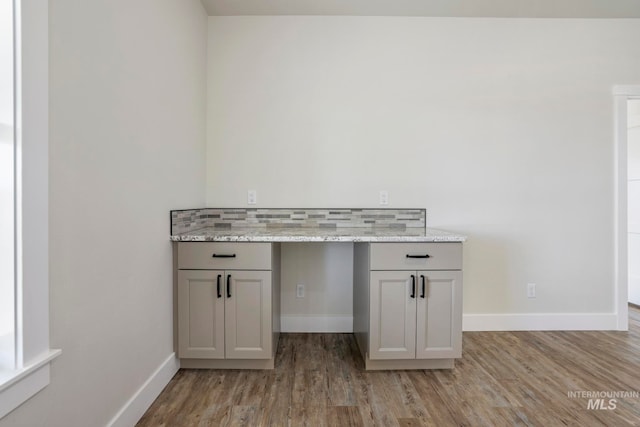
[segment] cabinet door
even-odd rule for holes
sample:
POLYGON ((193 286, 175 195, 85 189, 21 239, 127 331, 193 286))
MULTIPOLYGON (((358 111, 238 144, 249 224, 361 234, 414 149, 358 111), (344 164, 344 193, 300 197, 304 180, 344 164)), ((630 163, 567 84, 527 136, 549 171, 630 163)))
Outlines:
POLYGON ((415 359, 416 319, 416 295, 412 296, 413 281, 416 273, 404 271, 372 271, 370 278, 370 330, 369 359, 415 359))
POLYGON ((461 325, 462 321, 462 271, 418 271, 417 326, 416 359, 449 358, 461 357, 462 339, 461 325))
POLYGON ((226 329, 225 336, 226 359, 267 359, 272 357, 271 297, 271 271, 226 271, 225 282, 225 293, 226 297, 225 310, 226 329))
POLYGON ((178 349, 179 357, 184 358, 223 359, 225 354, 224 345, 224 304, 223 283, 224 271, 217 271, 179 270, 178 275, 178 349), (218 293, 218 283, 220 279, 220 293, 218 293))

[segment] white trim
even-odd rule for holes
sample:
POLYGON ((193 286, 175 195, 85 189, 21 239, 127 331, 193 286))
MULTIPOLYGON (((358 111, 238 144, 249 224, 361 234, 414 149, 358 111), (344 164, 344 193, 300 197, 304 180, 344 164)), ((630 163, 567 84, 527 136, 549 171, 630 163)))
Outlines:
POLYGON ((617 330, 628 330, 628 247, 627 188, 627 108, 628 96, 616 95, 614 99, 614 142, 614 221, 614 280, 615 288, 614 292, 617 317, 617 330))
POLYGON ((49 329, 48 200, 48 92, 48 45, 48 0, 15 1, 16 11, 16 114, 17 155, 16 180, 18 186, 16 226, 18 234, 17 251, 16 328, 16 370, 5 372, 3 387, 0 394, 1 417, 28 399, 48 384, 50 380, 50 361, 60 354, 60 350, 49 350, 49 329))
POLYGON ((628 132, 627 113, 627 104, 629 99, 636 99, 640 97, 640 85, 618 85, 613 87, 614 103, 614 227, 614 278, 615 288, 614 292, 617 321, 616 330, 628 330, 628 228, 627 205, 627 136, 628 132))
POLYGON ((18 347, 22 352, 21 358, 27 364, 29 360, 48 350, 50 330, 49 319, 49 203, 48 193, 49 185, 48 152, 49 123, 48 110, 49 77, 48 70, 48 8, 49 0, 21 0, 20 5, 20 88, 20 102, 18 130, 20 136, 19 153, 21 157, 20 174, 20 196, 18 226, 21 233, 19 259, 21 256, 21 264, 18 269, 19 279, 19 321, 22 343, 18 347))
POLYGON ((1 392, 9 388, 16 383, 24 378, 25 378, 46 364, 50 363, 54 359, 58 357, 62 352, 62 351, 58 349, 56 350, 52 350, 46 353, 31 363, 26 367, 16 370, 12 371, 10 378, 0 384, 0 392, 1 392))
POLYGON ((14 371, 13 375, 6 381, 0 385, 0 419, 19 406, 49 384, 50 378, 50 362, 61 354, 61 350, 52 350, 39 358, 28 366, 22 369, 14 371))
POLYGON ((617 330, 617 313, 612 313, 531 313, 527 314, 463 314, 463 331, 541 331, 564 330, 617 330))
POLYGON ((349 333, 353 332, 353 316, 316 316, 294 315, 292 316, 281 316, 281 332, 286 333, 349 333))
POLYGON ((180 361, 173 352, 156 370, 125 404, 111 420, 107 425, 109 427, 126 427, 135 425, 173 377, 177 373, 180 368, 180 361))

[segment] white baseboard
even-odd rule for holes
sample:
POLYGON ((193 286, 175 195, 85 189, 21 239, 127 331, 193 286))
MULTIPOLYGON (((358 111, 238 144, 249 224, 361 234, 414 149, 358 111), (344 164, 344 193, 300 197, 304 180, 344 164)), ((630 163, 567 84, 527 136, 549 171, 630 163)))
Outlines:
MULTIPOLYGON (((573 330, 617 330, 617 315, 613 313, 530 313, 526 314, 463 314, 463 331, 530 331, 573 330)), ((351 333, 353 329, 353 318, 349 316, 281 316, 281 331, 285 333, 351 333)))
POLYGON ((349 333, 353 332, 353 316, 281 316, 281 332, 288 333, 286 332, 295 333, 302 332, 317 333, 321 332, 330 333, 349 333))
POLYGON ((565 314, 547 313, 536 313, 532 314, 463 314, 463 331, 541 331, 564 330, 617 330, 617 315, 613 313, 571 313, 565 314))
POLYGON ((127 402, 107 425, 109 427, 130 427, 135 425, 177 372, 181 366, 179 360, 173 352, 156 370, 127 402))

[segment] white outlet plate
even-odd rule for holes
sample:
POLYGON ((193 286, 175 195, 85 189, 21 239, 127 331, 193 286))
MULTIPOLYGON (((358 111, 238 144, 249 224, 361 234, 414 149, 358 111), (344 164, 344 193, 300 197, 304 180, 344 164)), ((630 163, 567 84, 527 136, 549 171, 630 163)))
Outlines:
POLYGON ((382 205, 388 205, 388 191, 384 190, 381 190, 379 193, 379 204, 382 205))
POLYGON ((305 288, 304 284, 297 284, 296 287, 296 297, 299 298, 304 298, 305 294, 305 288))
POLYGON ((534 283, 528 283, 527 286, 527 297, 530 298, 535 298, 536 296, 536 284, 534 283))
POLYGON ((256 190, 248 190, 247 197, 247 202, 249 205, 253 205, 257 203, 257 194, 256 190))

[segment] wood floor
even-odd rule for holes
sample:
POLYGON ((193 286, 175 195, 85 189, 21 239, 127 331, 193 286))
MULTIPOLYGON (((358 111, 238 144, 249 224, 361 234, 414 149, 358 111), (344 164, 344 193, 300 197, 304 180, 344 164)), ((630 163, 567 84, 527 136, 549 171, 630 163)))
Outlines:
MULTIPOLYGON (((333 426, 578 426, 640 426, 640 397, 616 398, 615 409, 588 409, 588 398, 569 397, 568 392, 640 392, 640 310, 630 307, 630 332, 464 332, 463 358, 456 362, 455 370, 366 372, 351 334, 283 334, 280 340, 275 369, 271 371, 180 370, 139 422, 138 426, 333 426)), ((605 398, 603 408, 609 407, 609 398, 605 398)))

